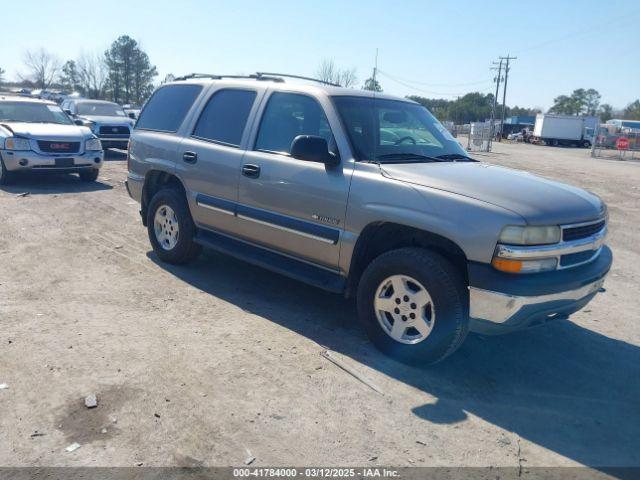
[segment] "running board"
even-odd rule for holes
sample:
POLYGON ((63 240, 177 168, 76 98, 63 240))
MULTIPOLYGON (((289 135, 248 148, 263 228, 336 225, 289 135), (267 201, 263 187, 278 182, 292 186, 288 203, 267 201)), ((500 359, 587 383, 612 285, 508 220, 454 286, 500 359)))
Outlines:
POLYGON ((227 235, 198 227, 197 233, 194 239, 199 244, 250 263, 328 291, 336 293, 343 293, 346 286, 346 278, 336 272, 298 260, 246 242, 235 239, 227 235))

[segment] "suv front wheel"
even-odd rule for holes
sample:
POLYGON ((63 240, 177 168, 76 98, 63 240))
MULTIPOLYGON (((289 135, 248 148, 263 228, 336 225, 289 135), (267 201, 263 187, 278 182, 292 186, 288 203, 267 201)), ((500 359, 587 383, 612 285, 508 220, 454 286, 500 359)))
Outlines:
POLYGON ((9 185, 13 180, 13 173, 7 170, 1 157, 0 158, 0 185, 9 185))
POLYGON ((189 211, 189 207, 182 193, 174 189, 162 189, 154 195, 147 210, 147 225, 149 238, 154 251, 162 261, 173 264, 184 264, 195 258, 200 253, 201 248, 193 239, 195 232, 195 226, 189 211))
POLYGON ((455 267, 440 255, 425 249, 411 247, 391 251, 383 254, 372 261, 363 274, 359 284, 357 298, 359 316, 372 342, 382 351, 406 363, 432 364, 440 361, 455 351, 463 343, 468 331, 468 297, 463 279, 455 267))

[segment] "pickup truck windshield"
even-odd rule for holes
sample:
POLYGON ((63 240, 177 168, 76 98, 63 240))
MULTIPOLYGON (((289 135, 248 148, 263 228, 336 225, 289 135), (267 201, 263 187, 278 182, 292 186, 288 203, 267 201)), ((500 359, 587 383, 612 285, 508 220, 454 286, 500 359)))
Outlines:
POLYGON ((7 122, 45 123, 62 124, 68 125, 72 123, 70 119, 62 110, 59 106, 39 103, 25 102, 0 102, 0 122, 7 122))
POLYGON ((334 96, 333 99, 348 135, 357 160, 366 161, 378 161, 382 163, 399 163, 421 161, 456 161, 463 160, 470 161, 465 152, 442 124, 433 117, 426 108, 416 104, 401 101, 366 97, 334 96))
POLYGON ((119 105, 106 103, 90 102, 83 102, 77 104, 78 115, 103 116, 120 116, 125 117, 126 115, 123 109, 119 105))

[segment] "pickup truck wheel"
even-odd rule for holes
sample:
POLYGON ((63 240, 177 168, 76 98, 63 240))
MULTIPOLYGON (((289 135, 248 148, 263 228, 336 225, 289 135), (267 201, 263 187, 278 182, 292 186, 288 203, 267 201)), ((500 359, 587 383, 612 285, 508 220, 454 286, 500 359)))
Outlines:
POLYGON ((463 279, 453 265, 436 253, 420 248, 403 248, 382 254, 367 267, 360 280, 357 297, 358 313, 372 342, 382 351, 406 363, 432 364, 442 360, 453 352, 462 344, 468 332, 468 297, 463 279))
POLYGON ((191 217, 186 199, 181 193, 173 189, 163 189, 154 195, 149 205, 147 215, 147 225, 149 238, 155 253, 162 261, 173 264, 184 264, 194 259, 201 252, 201 247, 194 242, 195 226, 191 217))
POLYGON ((1 158, 0 159, 0 185, 7 185, 13 182, 13 174, 7 170, 1 158))
POLYGON ((79 173, 80 180, 84 182, 92 182, 96 181, 99 175, 99 169, 93 169, 89 170, 84 170, 80 172, 79 173))

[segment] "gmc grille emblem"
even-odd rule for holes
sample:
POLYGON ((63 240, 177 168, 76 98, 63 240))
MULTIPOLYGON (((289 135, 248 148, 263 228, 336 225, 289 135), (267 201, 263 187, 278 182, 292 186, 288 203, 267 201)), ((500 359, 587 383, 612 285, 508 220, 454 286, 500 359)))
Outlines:
POLYGON ((112 131, 113 133, 117 133, 118 132, 118 128, 114 127, 113 126, 112 131))
POLYGON ((50 146, 51 149, 56 150, 68 150, 70 146, 69 145, 68 143, 51 143, 50 146))

